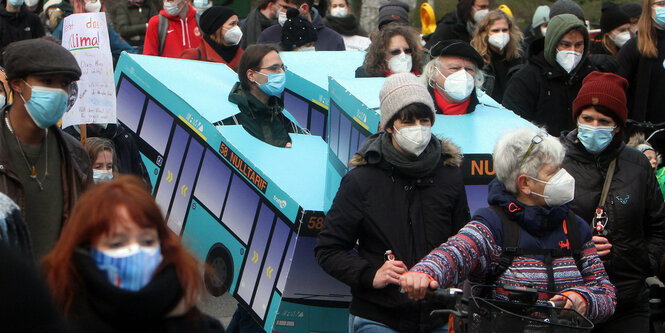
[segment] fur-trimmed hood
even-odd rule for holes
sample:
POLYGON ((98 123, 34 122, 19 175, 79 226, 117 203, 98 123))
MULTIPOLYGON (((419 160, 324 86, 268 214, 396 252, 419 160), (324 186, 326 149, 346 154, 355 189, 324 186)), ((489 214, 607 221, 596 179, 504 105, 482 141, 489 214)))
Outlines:
MULTIPOLYGON (((463 159, 463 155, 460 148, 455 144, 451 140, 443 138, 441 140, 442 158, 443 166, 450 166, 459 167, 461 164, 463 159)), ((356 153, 351 159, 348 164, 349 167, 353 168, 367 164, 367 160, 361 155, 356 153)))

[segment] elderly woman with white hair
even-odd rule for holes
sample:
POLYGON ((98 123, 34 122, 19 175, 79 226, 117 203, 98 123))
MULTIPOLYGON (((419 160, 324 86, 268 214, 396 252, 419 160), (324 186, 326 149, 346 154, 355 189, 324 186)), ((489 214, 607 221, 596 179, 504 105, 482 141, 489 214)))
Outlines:
POLYGON ((481 69, 484 65, 483 59, 469 43, 459 40, 447 40, 437 44, 430 49, 429 54, 433 59, 424 66, 422 78, 427 85, 431 96, 434 101, 437 114, 452 115, 459 115, 473 112, 478 102, 475 87, 482 87, 484 77, 481 69))
POLYGON ((467 278, 472 282, 495 285, 491 293, 492 298, 508 301, 510 292, 504 287, 509 286, 536 288, 539 292, 539 302, 556 301, 565 301, 565 308, 573 308, 594 322, 601 322, 614 313, 616 299, 615 288, 610 282, 594 245, 589 226, 571 211, 569 202, 573 199, 575 180, 561 166, 565 153, 562 144, 554 137, 532 128, 523 128, 510 133, 499 139, 494 150, 494 166, 497 178, 489 184, 489 207, 478 210, 468 224, 446 242, 431 252, 400 278, 400 284, 412 299, 422 299, 427 288, 447 287, 457 285, 467 278))

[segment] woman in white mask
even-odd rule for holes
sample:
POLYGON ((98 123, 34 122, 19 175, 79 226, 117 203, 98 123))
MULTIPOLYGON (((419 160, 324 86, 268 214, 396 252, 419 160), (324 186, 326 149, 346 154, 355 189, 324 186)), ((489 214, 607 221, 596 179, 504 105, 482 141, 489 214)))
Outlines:
POLYGON ((118 175, 118 165, 115 151, 115 147, 112 141, 108 139, 100 137, 91 137, 86 140, 86 144, 85 148, 92 165, 93 173, 93 181, 97 184, 107 182, 111 180, 118 175))
POLYGON ((486 76, 483 86, 483 90, 495 100, 501 103, 506 86, 511 74, 523 63, 523 52, 521 46, 523 43, 523 34, 516 25, 513 19, 504 12, 500 10, 493 10, 481 21, 477 24, 474 36, 470 43, 482 57, 484 61, 482 69, 486 76))
POLYGON ((54 299, 72 332, 182 332, 203 333, 224 332, 223 328, 217 320, 200 312, 196 306, 201 295, 203 280, 199 266, 194 258, 181 243, 179 237, 168 228, 161 211, 140 179, 130 176, 123 176, 112 181, 92 187, 77 202, 54 248, 44 260, 44 271, 54 299))
POLYGON ((461 157, 459 148, 449 141, 432 135, 431 127, 435 119, 433 102, 424 84, 412 73, 398 73, 387 78, 379 94, 381 131, 366 139, 348 164, 353 168, 344 177, 318 238, 315 255, 322 268, 337 279, 351 286, 352 300, 350 308, 350 332, 447 332, 446 320, 428 315, 434 305, 423 302, 416 303, 409 300, 397 287, 399 276, 431 250, 456 232, 470 218, 460 167, 461 157), (386 252, 393 254, 393 259, 384 258, 386 252), (357 245, 358 252, 350 251, 357 245))
POLYGON ((479 69, 483 64, 483 60, 476 50, 467 43, 459 40, 450 40, 438 44, 430 50, 430 54, 433 58, 425 67, 422 79, 427 85, 431 96, 435 103, 436 114, 453 115, 460 115, 470 113, 474 111, 478 102, 476 87, 481 87, 485 75, 479 69))
POLYGON ((355 77, 387 77, 395 73, 411 72, 419 76, 426 61, 425 56, 419 43, 420 37, 418 33, 414 28, 407 26, 395 24, 390 24, 385 26, 372 37, 372 43, 368 49, 362 66, 356 69, 355 77))
POLYGON ((600 20, 601 33, 594 38, 591 42, 590 49, 591 59, 596 63, 598 68, 608 72, 615 72, 618 68, 618 64, 615 59, 618 54, 620 49, 634 36, 630 28, 630 17, 617 5, 610 2, 605 2, 602 7, 602 12, 600 20))
POLYGON ((344 41, 346 51, 347 50, 359 50, 363 51, 367 49, 371 43, 370 39, 367 36, 367 32, 362 29, 357 18, 352 13, 348 0, 331 0, 328 9, 328 14, 323 20, 324 24, 341 35, 344 41))
MULTIPOLYGON (((434 250, 400 278, 401 287, 415 300, 422 299, 428 288, 447 288, 469 278, 469 282, 497 286, 529 287, 539 291, 537 303, 545 304, 549 301, 563 301, 565 307, 575 310, 595 323, 604 321, 614 312, 616 299, 615 288, 610 282, 596 250, 588 224, 571 210, 570 203, 574 198, 576 181, 562 166, 565 151, 559 140, 531 126, 510 132, 497 141, 493 155, 496 178, 488 186, 488 207, 477 210, 469 223, 454 236, 434 250)), ((491 287, 488 291, 493 299, 508 302, 511 293, 501 287, 491 287)))
POLYGON ((243 53, 243 49, 238 46, 242 38, 242 32, 238 24, 239 20, 238 16, 233 9, 222 6, 212 6, 203 12, 199 20, 199 25, 201 33, 201 38, 200 45, 196 48, 185 49, 179 58, 194 60, 199 60, 212 62, 223 63, 235 71, 243 53))

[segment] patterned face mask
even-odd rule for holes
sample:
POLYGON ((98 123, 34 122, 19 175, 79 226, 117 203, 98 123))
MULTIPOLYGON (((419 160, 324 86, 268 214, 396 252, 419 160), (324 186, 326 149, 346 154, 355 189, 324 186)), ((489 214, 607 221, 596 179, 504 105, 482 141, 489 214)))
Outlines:
POLYGON ((121 289, 132 291, 137 291, 143 288, 149 283, 158 267, 162 261, 161 249, 159 245, 155 247, 147 247, 141 246, 136 243, 125 247, 109 250, 102 251, 94 248, 91 249, 91 255, 98 269, 104 273, 111 284, 121 289))

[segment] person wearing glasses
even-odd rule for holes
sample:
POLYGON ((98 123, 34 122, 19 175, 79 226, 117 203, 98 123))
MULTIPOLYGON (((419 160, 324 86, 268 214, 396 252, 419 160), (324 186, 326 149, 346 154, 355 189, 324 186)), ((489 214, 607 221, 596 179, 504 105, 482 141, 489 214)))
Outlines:
POLYGON ((484 61, 482 69, 485 74, 485 80, 482 89, 496 101, 501 103, 507 82, 512 74, 518 70, 523 62, 523 51, 521 47, 523 40, 523 35, 511 17, 501 10, 493 10, 477 25, 476 32, 470 43, 476 51, 480 54, 484 61))
POLYGON ((430 50, 430 54, 433 58, 425 67, 422 79, 428 85, 428 89, 435 103, 436 114, 453 115, 460 115, 473 112, 478 104, 476 88, 482 85, 484 78, 483 72, 479 70, 484 64, 483 59, 473 47, 465 42, 457 40, 449 40, 438 44, 430 50))
POLYGON ((0 192, 6 194, 19 205, 31 235, 35 258, 40 261, 54 246, 61 230, 82 192, 92 185, 93 177, 90 161, 80 142, 61 130, 57 124, 66 110, 71 83, 79 79, 81 71, 74 56, 60 45, 43 39, 31 39, 10 44, 5 50, 3 59, 9 85, 13 95, 13 102, 2 109, 0 128, 0 192))
POLYGON ((420 38, 418 33, 414 28, 396 23, 391 23, 386 25, 375 33, 371 38, 372 42, 366 53, 363 65, 357 68, 355 74, 355 78, 366 77, 387 77, 395 73, 410 72, 419 76, 425 63, 425 55, 419 43, 420 38))
POLYGON ((627 79, 629 83, 627 94, 628 102, 628 107, 630 111, 629 118, 637 121, 657 123, 665 122, 665 115, 662 108, 665 103, 665 69, 663 65, 665 60, 665 0, 644 0, 642 14, 638 22, 638 28, 637 37, 630 40, 622 47, 617 57, 619 64, 619 69, 617 73, 627 79))
POLYGON ((472 284, 493 285, 493 289, 472 287, 472 292, 509 302, 510 292, 506 286, 538 289, 538 303, 543 304, 549 301, 565 301, 565 307, 574 309, 595 323, 602 322, 613 314, 615 307, 615 288, 610 281, 599 257, 588 224, 570 210, 570 202, 574 197, 576 181, 562 166, 565 150, 559 140, 540 129, 528 127, 509 132, 497 141, 493 154, 496 177, 489 185, 488 198, 489 207, 477 210, 473 218, 458 233, 432 251, 400 278, 400 285, 414 301, 422 299, 427 289, 446 288, 457 285, 468 278, 472 284))
POLYGON ((344 177, 318 237, 315 253, 319 265, 330 275, 351 287, 352 300, 350 305, 349 332, 448 332, 444 320, 428 316, 434 305, 423 302, 413 303, 398 288, 399 275, 405 272, 431 250, 456 233, 470 218, 460 166, 461 150, 448 140, 438 138, 430 133, 435 119, 433 102, 423 82, 411 73, 398 73, 387 78, 379 93, 381 131, 366 139, 349 163, 352 168, 344 177))
POLYGON ((628 113, 625 93, 628 83, 624 78, 612 73, 593 72, 585 78, 579 93, 573 103, 573 117, 577 124, 576 129, 562 135, 561 139, 566 149, 566 156, 562 166, 576 179, 575 198, 571 207, 594 231, 593 239, 611 281, 617 287, 617 305, 615 314, 608 322, 597 326, 600 332, 649 332, 649 302, 645 279, 658 271, 660 259, 665 251, 665 204, 651 165, 641 152, 624 144, 624 130, 628 113))
POLYGON ((283 113, 283 103, 281 96, 286 82, 285 73, 286 67, 282 62, 278 51, 274 46, 267 44, 253 44, 245 50, 239 62, 237 71, 239 80, 231 90, 228 100, 238 106, 240 113, 216 123, 215 125, 242 125, 247 132, 258 139, 274 146, 291 148, 291 140, 289 133, 305 133, 301 128, 289 120, 283 113))
POLYGON ((576 127, 571 115, 572 109, 572 102, 580 89, 583 78, 595 69, 588 58, 589 48, 589 37, 587 29, 577 16, 570 14, 560 14, 552 18, 548 25, 547 32, 545 38, 534 41, 528 53, 528 62, 510 78, 502 102, 505 107, 525 119, 539 126, 545 127, 550 134, 557 136, 564 130, 571 130, 576 127))
POLYGON ((436 44, 444 41, 453 39, 457 40, 461 40, 469 43, 473 37, 476 24, 480 22, 489 12, 490 4, 490 0, 459 0, 455 11, 447 13, 437 24, 437 28, 427 40, 425 48, 430 49, 436 44))

